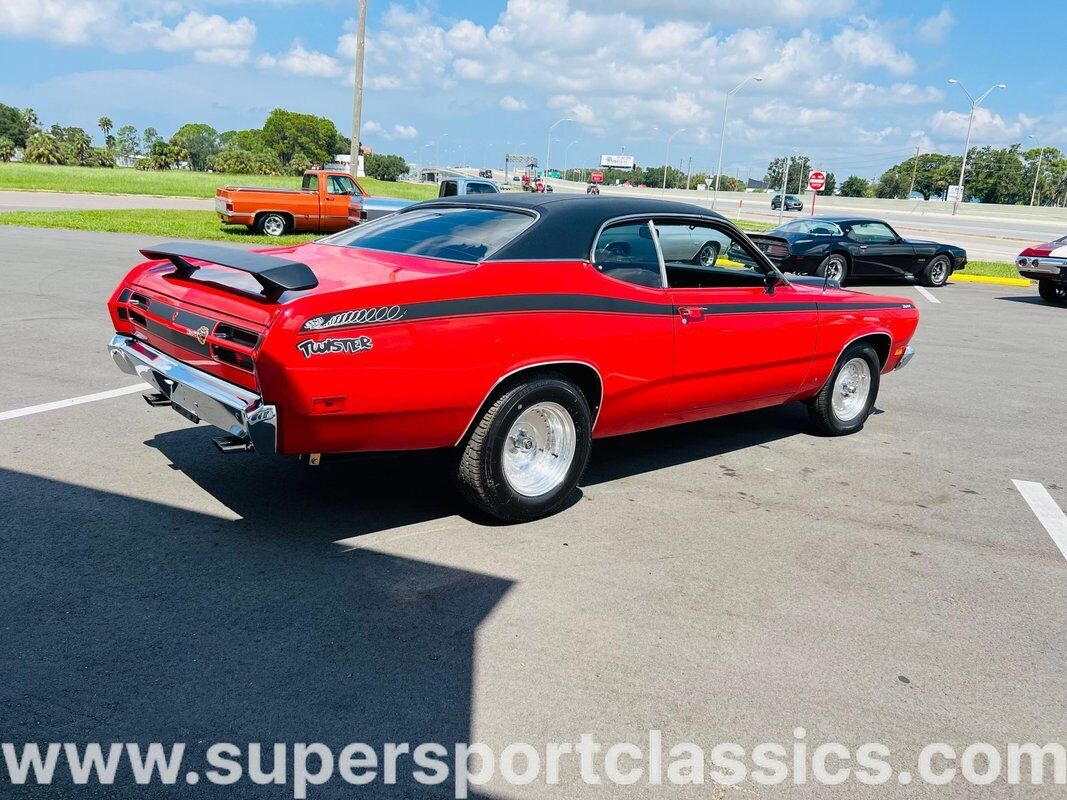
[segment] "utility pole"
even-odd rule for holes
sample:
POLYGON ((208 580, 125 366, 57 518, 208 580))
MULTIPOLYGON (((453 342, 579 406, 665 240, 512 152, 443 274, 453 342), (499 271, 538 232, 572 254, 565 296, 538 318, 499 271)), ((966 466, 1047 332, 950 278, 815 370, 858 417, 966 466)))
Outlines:
MULTIPOLYGON (((1039 157, 1030 203, 1030 207, 1034 206, 1037 194, 1038 184, 1041 173, 1043 161, 1043 153, 1044 149, 1042 146, 1039 150, 1039 157)), ((1033 139, 1037 145, 1037 139, 1033 134, 1027 137, 1033 139)))
POLYGON ((780 202, 778 225, 780 226, 782 222, 786 200, 786 192, 788 184, 788 180, 791 157, 786 156, 783 176, 783 182, 780 196, 781 204, 780 202))
POLYGON ((911 184, 908 195, 909 200, 915 189, 917 174, 917 170, 919 163, 919 156, 921 145, 916 146, 915 162, 913 168, 913 173, 911 181, 911 184))
POLYGON ((353 178, 358 177, 358 169, 360 153, 361 119, 364 71, 365 34, 367 11, 367 0, 359 0, 359 16, 357 30, 357 44, 356 48, 352 130, 351 139, 351 160, 350 171, 353 178))
POLYGON ((690 156, 688 160, 686 187, 687 192, 690 188, 690 184, 692 171, 692 157, 690 156))

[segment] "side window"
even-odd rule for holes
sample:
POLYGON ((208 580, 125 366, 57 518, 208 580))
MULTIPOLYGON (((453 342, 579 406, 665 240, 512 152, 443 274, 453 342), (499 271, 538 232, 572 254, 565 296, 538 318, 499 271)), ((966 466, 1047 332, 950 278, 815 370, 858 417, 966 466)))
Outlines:
POLYGON ((485 183, 473 182, 468 184, 467 193, 470 194, 482 194, 495 193, 495 187, 485 183))
POLYGON ((644 287, 662 288, 662 280, 658 254, 647 221, 621 223, 607 228, 599 236, 594 251, 594 266, 604 274, 616 279, 644 287))
POLYGON ((314 174, 304 174, 302 182, 302 189, 307 190, 317 190, 318 186, 317 182, 318 176, 314 174))
POLYGON ((441 197, 457 196, 458 192, 457 182, 453 181, 443 181, 440 193, 441 197))
POLYGON ((866 222, 862 223, 857 223, 852 226, 851 237, 858 241, 868 243, 891 243, 896 241, 897 237, 889 227, 883 223, 877 222, 866 222))
POLYGON ((706 288, 762 286, 765 268, 750 245, 739 236, 727 230, 698 222, 665 219, 656 221, 655 225, 667 272, 668 286, 672 288, 706 288))
POLYGON ((349 177, 345 176, 329 175, 327 181, 327 193, 334 195, 350 195, 355 194, 355 182, 349 177))

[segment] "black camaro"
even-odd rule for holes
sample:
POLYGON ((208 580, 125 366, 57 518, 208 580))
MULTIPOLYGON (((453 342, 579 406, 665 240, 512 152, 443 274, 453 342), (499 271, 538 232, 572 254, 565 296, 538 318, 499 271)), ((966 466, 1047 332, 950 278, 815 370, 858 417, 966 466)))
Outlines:
POLYGON ((820 276, 841 283, 853 277, 912 277, 927 286, 943 286, 952 273, 965 268, 967 261, 966 250, 955 246, 922 240, 905 240, 886 222, 874 219, 838 216, 793 220, 765 234, 750 237, 783 271, 820 276))

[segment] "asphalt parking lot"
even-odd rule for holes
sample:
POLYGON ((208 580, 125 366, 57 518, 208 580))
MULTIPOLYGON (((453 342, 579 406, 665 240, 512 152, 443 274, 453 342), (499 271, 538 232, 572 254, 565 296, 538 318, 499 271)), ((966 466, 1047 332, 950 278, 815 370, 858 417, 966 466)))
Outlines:
MULTIPOLYGON (((909 769, 926 742, 1067 742, 1067 561, 1012 481, 1040 482, 1067 509, 1067 459, 1063 431, 1067 310, 1040 303, 1035 289, 962 284, 931 291, 938 304, 908 285, 856 287, 912 297, 923 314, 912 364, 883 380, 877 413, 858 436, 830 440, 809 434, 803 407, 793 406, 598 443, 578 498, 558 516, 522 526, 496 526, 472 516, 451 491, 434 456, 382 456, 306 468, 292 460, 215 453, 210 431, 130 394, 4 419, 3 412, 130 386, 104 352, 111 332, 103 302, 137 255, 142 237, 0 228, 0 510, 0 737, 5 741, 353 742, 478 740, 488 743, 574 741, 587 731, 603 742, 641 741, 655 728, 667 741, 792 743, 798 725, 815 741, 886 743, 897 770, 909 769)), ((983 789, 959 782, 943 787, 782 786, 695 787, 587 786, 565 769, 562 787, 487 785, 482 796, 517 798, 792 796, 796 797, 978 797, 983 789)), ((995 797, 1062 797, 1062 786, 999 788, 995 797)), ((311 797, 352 796, 352 787, 326 785, 311 797)), ((287 796, 246 785, 247 797, 287 796)))

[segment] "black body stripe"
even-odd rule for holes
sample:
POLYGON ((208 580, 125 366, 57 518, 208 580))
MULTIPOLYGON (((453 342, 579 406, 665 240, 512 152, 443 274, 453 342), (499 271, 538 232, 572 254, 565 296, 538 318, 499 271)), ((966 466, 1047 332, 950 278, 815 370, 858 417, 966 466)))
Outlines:
MULTIPOLYGON (((400 306, 404 314, 390 321, 356 323, 311 329, 303 328, 301 334, 321 333, 349 328, 377 326, 449 317, 525 312, 583 312, 667 316, 678 314, 678 307, 667 303, 658 303, 590 295, 568 294, 528 294, 479 297, 417 303, 400 306)), ((820 303, 814 302, 767 302, 714 304, 701 306, 707 315, 758 313, 777 313, 807 311, 899 309, 906 306, 899 303, 858 302, 850 303, 820 303)), ((321 318, 327 319, 334 314, 324 314, 321 318)))
POLYGON ((153 319, 149 318, 146 326, 149 333, 161 339, 201 355, 210 356, 210 350, 208 344, 201 344, 195 337, 160 323, 153 319))

